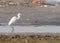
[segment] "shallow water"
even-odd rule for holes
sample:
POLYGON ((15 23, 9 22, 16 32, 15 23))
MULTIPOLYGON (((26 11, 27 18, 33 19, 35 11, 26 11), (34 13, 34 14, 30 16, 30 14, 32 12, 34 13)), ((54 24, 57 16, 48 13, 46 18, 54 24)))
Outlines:
MULTIPOLYGON (((51 25, 53 26, 43 25, 45 26, 14 26, 14 30, 15 29, 13 33, 25 33, 25 32, 29 33, 27 32, 32 33, 30 32, 37 33, 46 33, 44 32, 52 33, 50 32, 55 33, 55 32, 58 33, 60 32, 60 26, 55 26, 51 25)), ((11 29, 12 30, 9 26, 0 26, 0 34, 1 32, 3 33, 7 32, 5 33, 11 33, 11 29)))
MULTIPOLYGON (((55 25, 60 25, 60 6, 55 6, 55 7, 40 7, 40 6, 37 6, 37 7, 24 7, 24 6, 19 6, 19 7, 4 7, 4 8, 0 8, 0 24, 2 24, 3 23, 3 25, 6 24, 7 25, 8 23, 11 18, 12 17, 18 14, 17 13, 22 12, 23 13, 23 15, 19 21, 16 22, 17 24, 20 25, 20 26, 14 26, 14 29, 15 29, 14 33, 17 33, 18 32, 18 33, 21 33, 21 32, 34 32, 34 33, 41 33, 42 32, 42 33, 45 33, 45 32, 60 32, 60 26, 55 26, 55 25), (43 25, 43 26, 32 26, 32 25, 43 25), (22 23, 23 25, 30 25, 30 26, 21 26, 22 23), (49 25, 49 26, 48 25, 49 25), (53 25, 54 25, 54 26, 53 25)), ((11 32, 11 28, 9 26, 0 26, 0 32, 2 32, 5 33, 5 32, 10 33, 11 32)))
POLYGON ((9 7, 0 8, 0 23, 8 23, 10 19, 14 16, 15 16, 20 12, 24 13, 23 14, 23 15, 20 20, 15 23, 22 24, 33 24, 46 25, 60 25, 60 6, 50 7, 39 7, 41 6, 29 7, 24 6, 12 7, 13 6, 9 7))

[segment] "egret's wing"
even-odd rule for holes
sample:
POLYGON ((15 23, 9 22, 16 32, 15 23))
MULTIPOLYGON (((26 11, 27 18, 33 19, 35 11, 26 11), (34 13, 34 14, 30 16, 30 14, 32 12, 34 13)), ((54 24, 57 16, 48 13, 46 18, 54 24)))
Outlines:
POLYGON ((15 16, 11 18, 8 24, 9 25, 10 25, 16 21, 17 20, 16 16, 15 16))

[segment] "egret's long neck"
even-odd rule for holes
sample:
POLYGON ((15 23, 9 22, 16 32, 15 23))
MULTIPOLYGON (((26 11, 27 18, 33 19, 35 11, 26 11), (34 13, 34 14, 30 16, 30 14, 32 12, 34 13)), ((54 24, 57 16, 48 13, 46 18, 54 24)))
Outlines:
POLYGON ((17 19, 20 19, 20 17, 21 16, 17 15, 17 19))

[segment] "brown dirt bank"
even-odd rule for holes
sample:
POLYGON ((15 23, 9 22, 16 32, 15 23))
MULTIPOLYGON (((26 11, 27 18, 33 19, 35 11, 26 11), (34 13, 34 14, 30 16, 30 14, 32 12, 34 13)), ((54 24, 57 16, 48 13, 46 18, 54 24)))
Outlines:
POLYGON ((34 34, 36 35, 30 35, 26 34, 24 35, 0 35, 0 43, 60 43, 60 36, 52 36, 44 34, 42 35, 34 34))

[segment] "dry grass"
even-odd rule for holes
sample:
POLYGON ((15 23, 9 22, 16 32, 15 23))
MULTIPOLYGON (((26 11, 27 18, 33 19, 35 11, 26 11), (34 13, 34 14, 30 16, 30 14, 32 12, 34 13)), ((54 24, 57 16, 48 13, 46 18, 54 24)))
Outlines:
POLYGON ((0 43, 60 43, 60 36, 55 36, 43 35, 0 35, 0 43))

